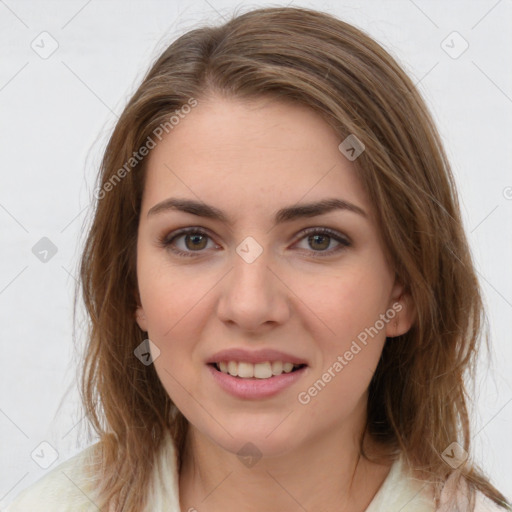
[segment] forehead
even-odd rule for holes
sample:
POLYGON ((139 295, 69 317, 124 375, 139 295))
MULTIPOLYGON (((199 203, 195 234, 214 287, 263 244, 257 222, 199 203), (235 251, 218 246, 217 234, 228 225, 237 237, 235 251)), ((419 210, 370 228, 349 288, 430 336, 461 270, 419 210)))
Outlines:
POLYGON ((362 206, 367 204, 365 195, 357 177, 357 168, 337 149, 342 139, 315 111, 302 105, 266 99, 247 101, 221 98, 211 98, 206 101, 201 101, 172 128, 155 147, 148 157, 143 209, 147 211, 154 204, 172 195, 200 199, 213 204, 228 203, 246 210, 261 209, 264 204, 278 208, 284 203, 320 200, 328 196, 349 200, 362 206))

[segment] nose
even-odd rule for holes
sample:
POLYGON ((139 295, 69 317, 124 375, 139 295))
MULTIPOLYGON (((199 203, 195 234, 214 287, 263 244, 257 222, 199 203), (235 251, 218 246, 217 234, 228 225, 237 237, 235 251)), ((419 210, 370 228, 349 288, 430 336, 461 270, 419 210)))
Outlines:
POLYGON ((232 269, 222 281, 220 296, 217 308, 217 313, 221 321, 237 325, 241 330, 255 332, 286 322, 290 315, 290 291, 285 285, 275 262, 270 256, 270 250, 265 249, 253 260, 254 254, 247 258, 243 251, 238 252, 234 251, 231 259, 232 269))

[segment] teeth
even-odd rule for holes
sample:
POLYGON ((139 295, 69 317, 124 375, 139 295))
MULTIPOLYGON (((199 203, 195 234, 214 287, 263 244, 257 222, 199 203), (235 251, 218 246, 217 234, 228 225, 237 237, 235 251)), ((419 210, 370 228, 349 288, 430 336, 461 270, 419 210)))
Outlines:
POLYGON ((283 364, 283 371, 286 373, 288 373, 292 371, 294 365, 291 363, 287 362, 283 364))
POLYGON ((238 365, 235 361, 231 361, 228 363, 228 367, 227 369, 229 374, 236 376, 238 375, 238 365))
POLYGON ((241 362, 239 363, 238 364, 238 369, 237 374, 239 377, 246 378, 252 378, 254 375, 255 365, 249 363, 241 362))
POLYGON ((259 363, 254 365, 254 377, 261 379, 265 379, 273 376, 271 365, 268 361, 264 363, 259 363))
POLYGON ((271 368, 273 376, 274 375, 280 375, 283 371, 283 363, 280 361, 276 361, 272 363, 272 368, 271 368))
POLYGON ((290 373, 295 368, 300 367, 290 362, 284 362, 278 361, 253 364, 248 362, 222 361, 217 363, 217 367, 221 372, 242 378, 251 378, 266 379, 284 373, 290 373))

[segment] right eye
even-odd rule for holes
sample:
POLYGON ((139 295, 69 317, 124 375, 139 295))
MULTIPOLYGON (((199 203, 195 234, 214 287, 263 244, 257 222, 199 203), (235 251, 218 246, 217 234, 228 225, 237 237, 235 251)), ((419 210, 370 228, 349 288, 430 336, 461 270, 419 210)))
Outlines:
POLYGON ((187 256, 185 257, 195 256, 195 253, 201 253, 207 247, 207 243, 210 237, 206 232, 199 228, 186 228, 165 236, 159 240, 160 244, 180 256, 187 256), (181 247, 182 248, 176 247, 176 241, 182 239, 183 243, 181 247))

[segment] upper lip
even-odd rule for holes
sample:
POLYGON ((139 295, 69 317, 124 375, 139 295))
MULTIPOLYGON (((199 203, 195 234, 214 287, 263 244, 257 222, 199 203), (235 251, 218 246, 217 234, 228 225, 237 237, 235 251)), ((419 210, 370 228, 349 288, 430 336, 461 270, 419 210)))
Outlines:
POLYGON ((240 348, 233 348, 220 351, 211 356, 207 361, 208 364, 213 363, 218 363, 222 361, 227 361, 248 362, 254 364, 266 362, 272 362, 277 361, 288 362, 299 365, 300 364, 307 364, 306 360, 290 354, 272 349, 248 350, 240 348))

